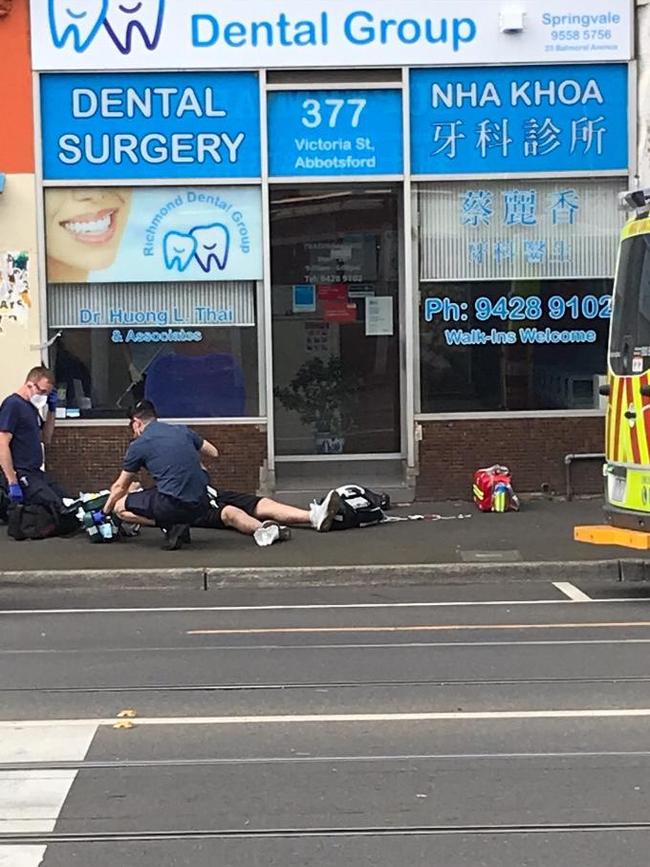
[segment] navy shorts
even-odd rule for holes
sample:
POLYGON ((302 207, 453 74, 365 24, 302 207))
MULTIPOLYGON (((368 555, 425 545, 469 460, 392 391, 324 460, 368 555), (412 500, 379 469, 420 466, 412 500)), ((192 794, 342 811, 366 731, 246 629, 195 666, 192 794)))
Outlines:
POLYGON ((224 507, 228 506, 232 506, 240 509, 250 516, 255 518, 255 511, 259 502, 262 498, 252 494, 242 493, 231 491, 220 491, 217 492, 216 507, 210 502, 206 507, 204 512, 192 525, 198 528, 213 529, 226 529, 221 517, 221 513, 224 507))
POLYGON ((145 490, 134 492, 127 496, 125 505, 127 510, 135 515, 153 520, 158 527, 168 528, 176 524, 191 524, 204 513, 208 506, 207 495, 205 500, 198 503, 189 503, 159 492, 155 487, 145 490))

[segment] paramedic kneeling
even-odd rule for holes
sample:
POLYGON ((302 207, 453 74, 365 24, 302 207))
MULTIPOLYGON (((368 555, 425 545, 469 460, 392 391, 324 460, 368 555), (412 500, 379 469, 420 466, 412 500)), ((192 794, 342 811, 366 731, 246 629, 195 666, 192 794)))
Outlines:
POLYGON ((53 434, 57 396, 54 387, 54 374, 48 368, 40 366, 30 370, 23 385, 0 404, 0 465, 6 479, 9 497, 12 502, 60 508, 65 494, 42 470, 44 460, 43 443, 49 443, 53 434), (44 424, 40 413, 46 406, 48 411, 44 424))
POLYGON ((126 522, 163 528, 167 534, 166 550, 175 550, 190 542, 190 524, 208 508, 206 487, 208 482, 208 476, 201 463, 201 455, 212 459, 218 456, 217 449, 187 427, 167 424, 157 420, 155 409, 149 401, 140 401, 131 415, 131 426, 135 438, 129 446, 124 459, 123 471, 113 485, 103 512, 108 513, 115 510, 117 517, 126 522), (157 486, 151 489, 128 493, 128 489, 138 472, 144 467, 153 478, 157 486))

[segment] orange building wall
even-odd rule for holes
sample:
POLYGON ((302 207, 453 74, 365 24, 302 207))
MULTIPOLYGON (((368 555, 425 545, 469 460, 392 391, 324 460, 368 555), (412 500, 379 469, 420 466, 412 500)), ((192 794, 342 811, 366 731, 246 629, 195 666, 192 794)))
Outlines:
POLYGON ((28 0, 0 0, 0 173, 32 173, 34 169, 34 147, 29 22, 28 0))

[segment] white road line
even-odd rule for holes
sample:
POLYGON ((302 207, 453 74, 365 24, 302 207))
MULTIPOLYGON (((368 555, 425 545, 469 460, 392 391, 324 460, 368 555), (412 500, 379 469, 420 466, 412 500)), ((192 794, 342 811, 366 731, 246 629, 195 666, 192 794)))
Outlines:
POLYGON ((46 850, 46 846, 4 846, 0 845, 0 867, 39 867, 45 855, 46 850))
MULTIPOLYGON (((440 712, 329 714, 212 716, 208 717, 161 717, 135 718, 132 722, 137 727, 247 725, 326 723, 436 722, 453 721, 500 721, 542 719, 546 720, 561 719, 605 719, 650 718, 650 708, 593 709, 493 711, 440 712)), ((115 726, 116 718, 94 719, 57 719, 50 722, 42 720, 0 721, 0 731, 10 728, 40 728, 44 726, 71 729, 77 728, 115 726)))
MULTIPOLYGON (((78 772, 66 770, 0 771, 0 833, 13 834, 26 832, 49 833, 53 831, 59 815, 78 772)), ((2 727, 3 733, 0 739, 0 763, 84 761, 98 726, 92 722, 72 728, 52 721, 35 725, 7 724, 2 727)), ((45 855, 46 846, 0 846, 0 867, 38 867, 45 855)))
MULTIPOLYGON (((141 614, 212 612, 247 612, 321 610, 416 608, 473 607, 489 606, 568 605, 569 601, 562 599, 540 599, 536 600, 498 600, 438 602, 370 603, 340 604, 230 606, 155 607, 93 608, 68 608, 0 610, 0 616, 99 614, 141 614)), ((592 604, 642 603, 644 601, 637 598, 619 597, 621 598, 589 599, 592 604)))
POLYGON ((563 593, 575 602, 592 602, 591 598, 573 584, 569 582, 553 582, 553 586, 563 593))
POLYGON ((321 627, 312 626, 298 627, 267 627, 204 629, 187 630, 185 634, 192 636, 221 635, 312 634, 367 634, 380 633, 399 634, 416 632, 512 631, 619 628, 643 628, 650 627, 650 620, 642 621, 596 621, 553 623, 476 624, 436 624, 363 626, 321 627))

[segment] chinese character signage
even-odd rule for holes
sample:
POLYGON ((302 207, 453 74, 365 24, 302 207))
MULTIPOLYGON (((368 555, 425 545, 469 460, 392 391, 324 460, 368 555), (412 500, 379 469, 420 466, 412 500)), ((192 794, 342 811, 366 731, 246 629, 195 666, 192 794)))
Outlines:
POLYGON ((257 73, 149 74, 132 75, 97 74, 85 75, 45 75, 41 81, 44 179, 56 180, 85 180, 161 178, 257 178, 260 174, 259 89, 257 73))
POLYGON ((479 69, 424 69, 411 71, 411 114, 412 170, 415 175, 450 175, 459 174, 626 171, 628 166, 628 100, 627 67, 622 64, 587 64, 578 66, 531 66, 479 69))
POLYGON ((542 62, 546 60, 584 61, 586 52, 592 61, 628 60, 631 56, 632 12, 630 0, 519 0, 514 11, 522 13, 522 30, 509 34, 501 16, 512 11, 503 0, 398 0, 309 0, 157 0, 124 3, 120 0, 31 0, 33 68, 42 72, 103 69, 136 70, 288 68, 482 64, 500 62, 506 56, 511 63, 542 62))
POLYGON ((403 133, 401 92, 397 90, 317 90, 293 92, 274 92, 269 94, 269 122, 270 174, 276 177, 376 175, 401 174, 403 170, 403 133))
POLYGON ((597 183, 572 179, 566 183, 520 180, 489 182, 438 183, 420 186, 421 281, 580 278, 606 278, 614 275, 618 234, 625 216, 617 209, 617 197, 622 181, 602 179, 597 183))
POLYGON ((48 283, 112 283, 258 280, 263 274, 261 218, 261 193, 258 187, 233 186, 229 187, 146 187, 134 189, 123 187, 48 188, 45 192, 45 222, 48 283))

